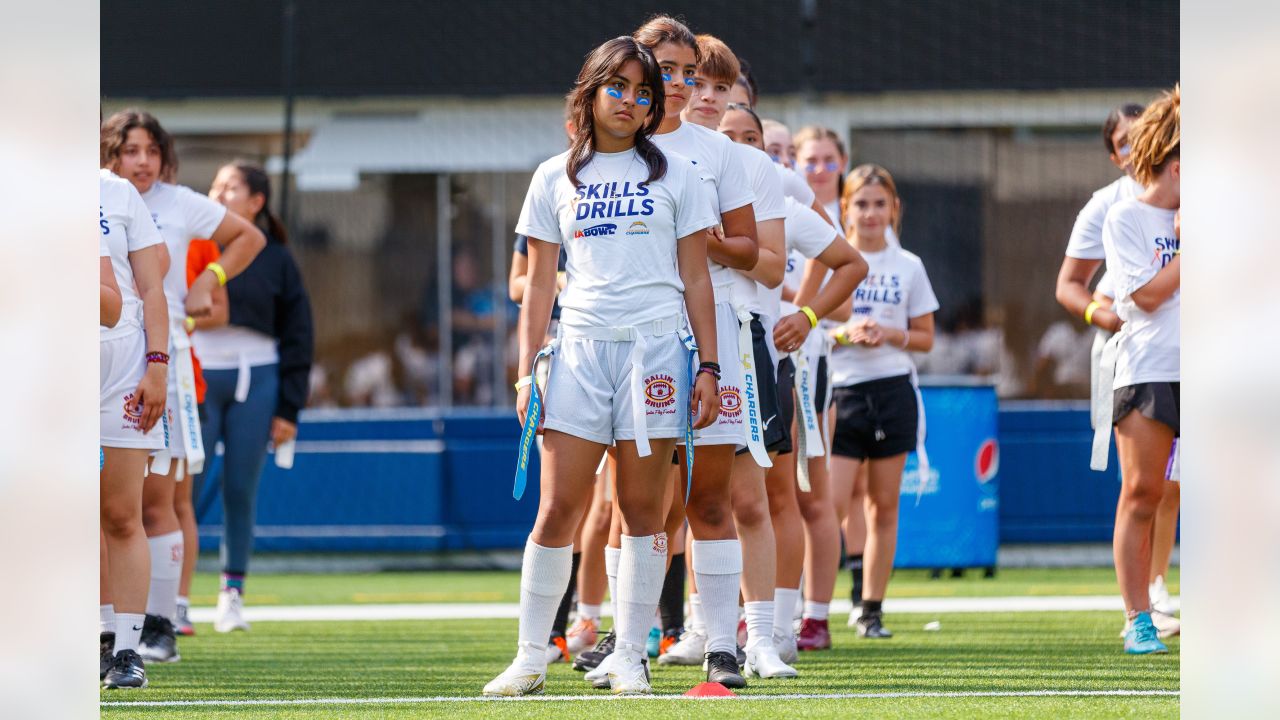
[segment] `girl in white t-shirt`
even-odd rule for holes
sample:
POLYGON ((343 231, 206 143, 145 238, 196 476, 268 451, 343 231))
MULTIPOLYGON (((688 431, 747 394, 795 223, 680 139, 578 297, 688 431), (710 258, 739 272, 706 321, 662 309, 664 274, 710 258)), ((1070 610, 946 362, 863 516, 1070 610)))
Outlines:
MULTIPOLYGON (((141 654, 145 659, 165 662, 178 660, 174 623, 186 536, 195 541, 194 517, 185 532, 175 510, 176 479, 185 475, 186 448, 199 449, 200 428, 195 409, 194 386, 187 335, 194 326, 194 319, 210 315, 214 293, 245 268, 265 245, 264 235, 247 221, 226 213, 225 209, 205 196, 171 183, 176 174, 178 162, 172 139, 154 116, 140 110, 125 110, 108 117, 101 127, 100 163, 133 184, 142 197, 165 243, 169 258, 164 281, 170 323, 169 340, 174 366, 168 376, 168 447, 153 463, 144 485, 144 520, 152 558, 152 577, 141 654), (223 247, 220 261, 210 264, 187 290, 186 259, 188 245, 193 238, 209 238, 223 247)), ((190 482, 182 488, 189 493, 190 482)))
POLYGON ((112 327, 119 321, 123 306, 123 301, 111 262, 109 247, 103 239, 100 243, 100 327, 112 327))
POLYGON ((101 651, 101 677, 105 687, 143 687, 146 683, 144 664, 137 652, 148 596, 149 557, 143 526, 143 479, 148 454, 165 446, 164 422, 168 360, 168 321, 162 281, 163 242, 136 190, 128 183, 104 169, 100 173, 100 256, 109 258, 114 282, 121 298, 121 309, 114 322, 100 328, 100 442, 103 463, 100 474, 101 542, 104 561, 100 575, 101 651))
POLYGON ((1146 189, 1135 198, 1119 201, 1108 212, 1101 232, 1108 270, 1115 293, 1115 311, 1125 325, 1109 342, 1103 356, 1102 383, 1114 372, 1114 396, 1108 419, 1096 429, 1102 442, 1094 442, 1094 466, 1105 465, 1106 434, 1113 422, 1122 478, 1114 536, 1116 569, 1129 623, 1125 633, 1125 651, 1132 654, 1167 652, 1152 621, 1148 579, 1151 566, 1151 538, 1154 516, 1164 493, 1166 474, 1180 429, 1180 243, 1177 213, 1180 203, 1180 93, 1178 88, 1152 103, 1129 130, 1133 175, 1146 189))
MULTIPOLYGON (((796 637, 791 628, 800 590, 801 572, 805 565, 805 528, 796 494, 796 457, 809 455, 793 451, 801 439, 821 445, 819 426, 811 404, 799 408, 792 398, 797 363, 801 364, 805 381, 811 385, 816 378, 816 366, 810 370, 805 354, 807 341, 818 321, 836 309, 866 275, 866 264, 857 251, 839 237, 834 228, 809 207, 788 196, 784 226, 785 252, 817 261, 831 276, 816 297, 801 307, 782 301, 783 288, 758 285, 760 312, 770 330, 768 339, 779 377, 779 416, 775 421, 788 431, 786 444, 779 448, 766 478, 766 507, 775 540, 777 568, 773 594, 774 604, 773 635, 782 660, 794 663, 797 650, 796 637), (792 424, 804 423, 806 406, 814 429, 806 434, 792 424)), ((763 126, 755 113, 743 105, 730 105, 720 124, 720 130, 736 142, 763 151, 763 126)), ((830 495, 824 481, 821 486, 805 489, 820 494, 830 510, 830 495)), ((808 387, 796 388, 801 404, 813 400, 808 387)), ((825 554, 835 570, 836 548, 825 554)), ((832 509, 829 525, 834 537, 835 517, 832 509)), ((816 643, 806 649, 818 649, 823 645, 816 643)), ((825 647, 831 646, 828 633, 825 647)))
POLYGON ((545 681, 547 638, 570 572, 573 536, 588 505, 599 460, 610 443, 617 444, 617 491, 623 526, 619 563, 615 651, 610 657, 609 678, 615 694, 648 694, 650 690, 645 644, 665 572, 667 547, 662 508, 671 455, 691 412, 696 428, 711 424, 719 410, 715 373, 716 344, 711 286, 706 263, 706 236, 716 222, 696 168, 687 159, 661 153, 650 140, 663 116, 663 90, 659 67, 651 52, 629 36, 605 42, 588 56, 570 96, 575 134, 570 150, 541 164, 533 178, 515 231, 528 237, 530 269, 519 322, 521 380, 517 384, 517 414, 525 426, 520 449, 527 458, 543 397, 531 387, 539 359, 553 352, 546 390, 540 502, 537 519, 526 546, 522 573, 518 653, 511 665, 483 689, 487 696, 517 696, 541 692, 545 681), (560 296, 561 320, 558 341, 541 352, 555 294, 556 265, 561 244, 567 249, 567 284, 560 296), (689 388, 689 357, 681 336, 683 304, 704 362, 689 388))
POLYGON ((852 297, 853 320, 831 332, 838 345, 831 353, 836 419, 830 467, 838 516, 866 511, 865 582, 861 615, 856 622, 859 636, 873 639, 892 636, 882 625, 881 605, 886 591, 896 547, 899 494, 907 453, 922 445, 919 395, 913 384, 914 366, 909 352, 926 352, 933 346, 934 314, 939 306, 920 258, 887 241, 887 229, 899 221, 902 207, 891 174, 877 165, 860 165, 845 179, 841 216, 851 243, 864 255, 870 270, 852 297), (868 466, 865 489, 858 473, 864 463, 868 466))

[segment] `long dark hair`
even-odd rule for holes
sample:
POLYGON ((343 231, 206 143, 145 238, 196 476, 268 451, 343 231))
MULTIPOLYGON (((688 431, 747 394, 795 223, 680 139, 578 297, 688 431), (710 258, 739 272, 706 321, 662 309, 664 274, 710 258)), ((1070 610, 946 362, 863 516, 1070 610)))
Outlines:
POLYGON ((567 99, 570 115, 574 128, 566 165, 567 175, 574 186, 578 185, 578 172, 590 162, 595 153, 594 120, 594 103, 598 89, 607 83, 627 61, 635 60, 639 62, 651 91, 651 102, 647 119, 637 131, 634 139, 636 152, 645 162, 649 171, 647 182, 655 182, 664 176, 667 168, 666 157, 651 140, 664 116, 665 95, 659 67, 652 53, 630 36, 621 36, 603 43, 589 54, 567 99))
POLYGON ((1134 103, 1128 103, 1112 109, 1105 120, 1102 130, 1104 144, 1109 154, 1117 152, 1117 148, 1113 144, 1112 137, 1122 118, 1135 119, 1141 116, 1145 108, 1141 105, 1134 103))
POLYGON ((235 160, 227 165, 235 168, 248 187, 251 195, 262 195, 264 199, 263 205, 254 218, 254 223, 269 239, 273 239, 283 244, 287 242, 287 232, 281 220, 270 211, 271 187, 269 176, 261 167, 243 160, 235 160))
POLYGON ((153 115, 146 111, 130 108, 115 113, 102 122, 100 128, 100 166, 115 171, 119 155, 131 130, 141 128, 148 132, 161 151, 161 166, 157 177, 163 182, 173 182, 178 168, 178 159, 172 138, 153 115))

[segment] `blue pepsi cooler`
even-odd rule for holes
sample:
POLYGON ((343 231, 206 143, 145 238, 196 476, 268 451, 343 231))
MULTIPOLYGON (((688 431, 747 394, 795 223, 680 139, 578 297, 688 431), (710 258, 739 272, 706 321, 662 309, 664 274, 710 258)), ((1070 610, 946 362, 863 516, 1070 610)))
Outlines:
POLYGON ((997 399, 994 386, 981 380, 961 377, 924 377, 920 381, 928 433, 925 445, 929 459, 929 477, 922 484, 915 452, 909 454, 903 477, 900 501, 900 518, 895 567, 936 568, 995 567, 998 543, 998 486, 999 448, 997 438, 997 399))

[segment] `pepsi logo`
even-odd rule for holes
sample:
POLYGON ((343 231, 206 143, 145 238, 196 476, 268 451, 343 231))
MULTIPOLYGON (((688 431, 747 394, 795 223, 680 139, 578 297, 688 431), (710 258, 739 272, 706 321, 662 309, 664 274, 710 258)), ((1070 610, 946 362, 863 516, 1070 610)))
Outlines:
POLYGON ((986 483, 995 478, 999 468, 999 449, 995 438, 989 438, 980 444, 975 459, 975 475, 980 483, 986 483))

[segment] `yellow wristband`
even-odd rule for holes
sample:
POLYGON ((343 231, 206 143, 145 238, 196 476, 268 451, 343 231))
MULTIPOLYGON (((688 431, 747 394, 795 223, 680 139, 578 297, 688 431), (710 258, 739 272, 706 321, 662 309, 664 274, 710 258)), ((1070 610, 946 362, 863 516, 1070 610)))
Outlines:
POLYGON ((810 323, 811 329, 816 327, 818 323, 818 319, 814 311, 808 306, 800 307, 800 310, 808 319, 810 323))
POLYGON ((514 388, 518 391, 523 388, 529 386, 533 383, 533 378, 531 375, 520 378, 514 385, 514 388))
POLYGON ((847 346, 852 344, 845 330, 846 329, 841 328, 837 333, 835 337, 837 343, 843 346, 847 346))
POLYGON ((1090 302, 1086 308, 1083 316, 1086 323, 1092 325, 1093 314, 1101 306, 1099 302, 1095 300, 1090 302))
POLYGON ((184 322, 184 327, 188 333, 194 331, 196 324, 195 319, 190 316, 186 316, 184 322))
POLYGON ((206 269, 211 270, 218 279, 220 286, 225 286, 228 280, 227 275, 223 267, 218 262, 210 262, 206 267, 206 269))

